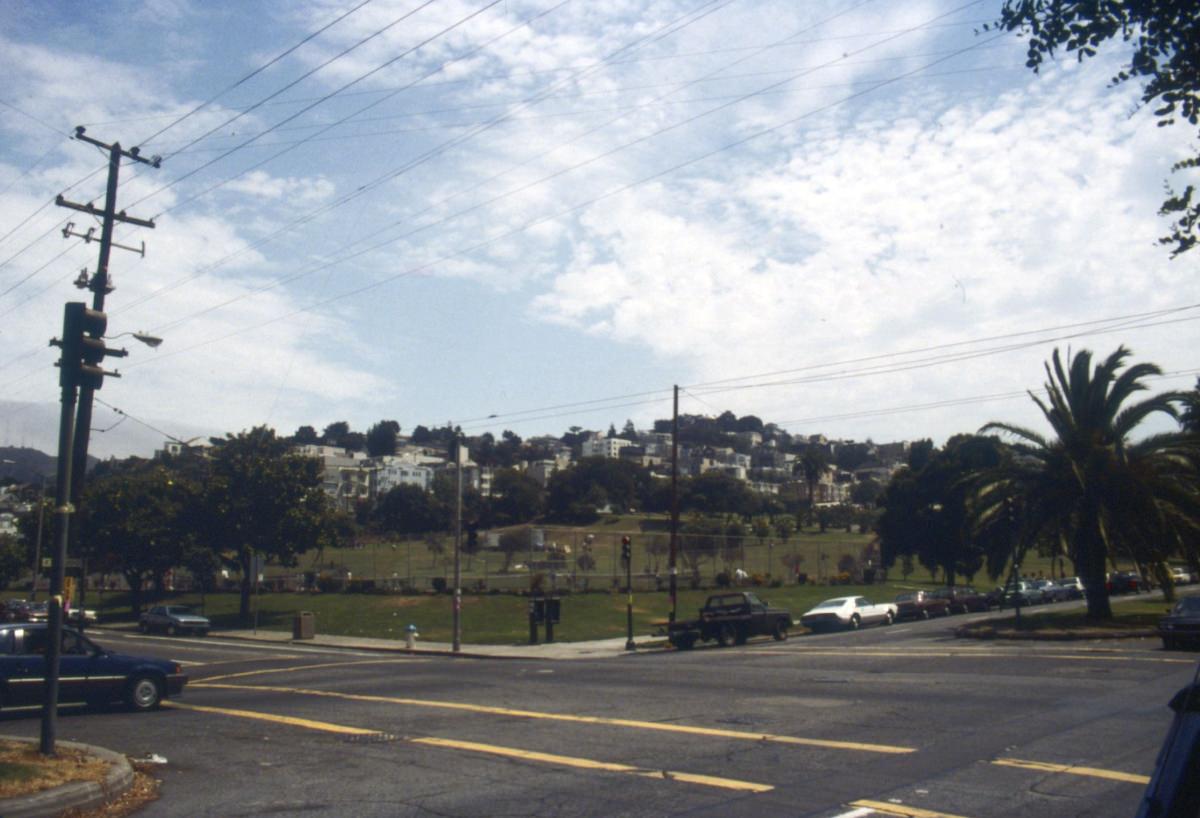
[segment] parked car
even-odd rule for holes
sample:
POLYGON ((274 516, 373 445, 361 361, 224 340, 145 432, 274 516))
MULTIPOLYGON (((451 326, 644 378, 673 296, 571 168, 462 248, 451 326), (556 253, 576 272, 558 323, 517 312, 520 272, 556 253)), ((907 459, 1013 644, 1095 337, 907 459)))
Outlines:
POLYGON ((1067 577, 1058 580, 1057 584, 1066 590, 1068 599, 1080 599, 1084 598, 1085 592, 1085 587, 1079 577, 1067 577))
POLYGON ((1188 568, 1181 566, 1173 565, 1168 567, 1173 583, 1177 586, 1194 584, 1197 580, 1188 568))
MULTIPOLYGON (((101 705, 122 700, 136 711, 155 709, 165 697, 180 695, 187 680, 178 663, 163 660, 118 654, 105 650, 72 628, 63 628, 60 649, 59 706, 101 705)), ((45 658, 49 642, 49 626, 43 623, 8 623, 0 626, 0 708, 4 711, 35 711, 42 707, 46 667, 45 658)))
POLYGON ((992 607, 998 607, 999 601, 993 604, 990 596, 982 593, 970 586, 956 586, 934 590, 933 595, 947 600, 949 613, 987 612, 992 607))
POLYGON ((1003 598, 1003 606, 1011 607, 1016 605, 1027 606, 1039 604, 1046 600, 1041 589, 1033 585, 1031 581, 1019 581, 1009 585, 1004 589, 1003 598))
POLYGON ((910 619, 928 619, 934 616, 949 616, 950 601, 930 592, 922 591, 914 591, 898 595, 895 599, 896 609, 895 619, 899 620, 910 619))
POLYGON ((210 628, 210 621, 205 617, 194 612, 190 607, 175 605, 153 606, 139 618, 139 630, 144 633, 155 631, 162 631, 169 635, 191 632, 201 636, 206 635, 210 628))
POLYGON ((1068 600, 1070 596, 1069 590, 1051 580, 1043 579, 1037 579, 1030 581, 1032 585, 1042 592, 1042 602, 1056 602, 1068 600))
POLYGON ((32 603, 26 600, 18 599, 9 599, 4 604, 4 621, 29 621, 29 609, 32 603))
POLYGON ((876 604, 864 597, 840 597, 824 601, 802 615, 801 622, 803 626, 815 631, 839 628, 856 629, 862 626, 877 623, 887 625, 895 621, 897 606, 891 603, 876 604))
POLYGON ((1200 647, 1200 596, 1187 596, 1179 599, 1173 608, 1168 610, 1168 615, 1159 621, 1158 629, 1164 648, 1169 650, 1187 646, 1200 647))
POLYGON ((65 621, 69 623, 78 624, 81 622, 85 625, 92 625, 98 623, 98 615, 96 611, 92 609, 81 609, 72 607, 66 612, 65 621))
POLYGON ((1150 584, 1137 573, 1129 572, 1114 572, 1107 578, 1107 589, 1110 594, 1137 593, 1150 590, 1150 584))
POLYGON ((27 621, 34 622, 46 622, 49 616, 48 603, 44 602, 34 602, 29 604, 26 610, 26 615, 27 621))

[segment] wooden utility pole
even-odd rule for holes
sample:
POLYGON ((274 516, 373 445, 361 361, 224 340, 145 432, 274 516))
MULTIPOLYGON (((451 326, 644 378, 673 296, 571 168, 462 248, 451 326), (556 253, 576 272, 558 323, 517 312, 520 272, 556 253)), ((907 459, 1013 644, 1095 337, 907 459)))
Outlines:
POLYGON ((669 568, 669 587, 670 605, 669 622, 675 622, 677 615, 677 567, 679 510, 678 493, 678 444, 679 426, 678 421, 679 387, 675 384, 673 396, 672 446, 671 509, 671 523, 668 568, 669 568))
MULTIPOLYGON (((53 556, 48 609, 48 639, 40 751, 47 756, 55 753, 58 694, 64 602, 63 595, 66 560, 71 543, 77 548, 80 535, 77 514, 84 486, 94 393, 101 385, 104 375, 119 376, 98 368, 105 356, 124 356, 124 350, 106 350, 103 340, 107 320, 103 313, 105 297, 113 288, 108 273, 110 252, 113 246, 144 254, 144 243, 140 250, 113 242, 113 227, 118 222, 154 228, 154 221, 134 218, 116 208, 120 164, 122 157, 159 168, 160 158, 144 159, 136 148, 126 151, 117 143, 108 145, 86 135, 84 126, 78 126, 74 138, 108 151, 109 163, 104 208, 67 201, 60 193, 55 204, 102 220, 97 269, 89 280, 84 270, 75 285, 93 292, 92 311, 87 311, 84 304, 68 304, 64 318, 62 370, 62 412, 57 469, 56 512, 60 524, 53 556)), ((63 231, 64 238, 75 236, 93 242, 94 227, 83 233, 74 232, 70 222, 63 231)), ((80 584, 82 609, 87 575, 80 584)))

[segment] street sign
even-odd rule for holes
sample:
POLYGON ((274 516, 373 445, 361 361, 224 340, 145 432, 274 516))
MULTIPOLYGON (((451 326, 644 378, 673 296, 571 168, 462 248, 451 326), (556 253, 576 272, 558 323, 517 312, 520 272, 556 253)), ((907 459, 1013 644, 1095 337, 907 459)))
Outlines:
MULTIPOLYGON (((65 568, 72 569, 78 569, 82 568, 82 562, 81 558, 68 558, 65 563, 65 568)), ((43 557, 41 561, 41 567, 44 569, 51 569, 53 566, 53 558, 49 557, 43 557)))

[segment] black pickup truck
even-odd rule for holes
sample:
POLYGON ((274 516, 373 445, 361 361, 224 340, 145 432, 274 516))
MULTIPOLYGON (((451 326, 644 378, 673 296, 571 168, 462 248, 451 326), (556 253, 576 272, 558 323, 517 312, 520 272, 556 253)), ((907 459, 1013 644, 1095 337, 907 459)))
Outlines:
POLYGON ((722 646, 745 643, 749 637, 757 635, 770 635, 780 641, 786 639, 793 618, 787 610, 773 608, 750 592, 735 592, 710 596, 704 606, 699 610, 699 619, 669 623, 668 637, 671 644, 680 649, 685 650, 692 648, 697 641, 708 641, 715 640, 722 646))

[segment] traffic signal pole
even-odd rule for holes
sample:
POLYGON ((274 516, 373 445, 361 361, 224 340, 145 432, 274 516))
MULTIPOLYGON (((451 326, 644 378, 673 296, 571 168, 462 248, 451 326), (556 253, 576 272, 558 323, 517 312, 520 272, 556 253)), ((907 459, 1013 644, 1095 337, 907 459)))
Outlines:
MULTIPOLYGON (((109 164, 104 208, 67 201, 60 193, 55 204, 102 219, 97 268, 89 281, 85 271, 77 285, 93 292, 92 309, 81 303, 67 303, 65 312, 60 365, 63 396, 57 468, 56 511, 59 521, 54 552, 48 611, 48 644, 40 751, 44 755, 54 755, 64 601, 65 567, 70 544, 78 548, 80 533, 76 511, 80 506, 85 478, 94 395, 107 373, 100 366, 106 356, 125 356, 124 350, 108 350, 102 342, 107 320, 103 312, 106 294, 112 290, 109 274, 109 257, 113 246, 134 249, 113 243, 113 229, 117 222, 155 228, 153 220, 137 219, 117 210, 116 201, 122 157, 159 168, 160 157, 144 158, 136 147, 127 151, 117 143, 109 145, 85 135, 85 127, 78 126, 74 138, 109 151, 109 164)), ((90 243, 93 231, 83 234, 73 233, 69 223, 63 233, 64 237, 78 236, 90 243)), ((85 602, 86 568, 80 587, 80 608, 85 602)))
MULTIPOLYGON (((155 227, 153 220, 137 219, 117 210, 117 197, 121 159, 126 158, 155 167, 159 166, 160 158, 144 159, 136 148, 129 151, 123 150, 118 142, 108 145, 85 134, 83 126, 76 128, 75 139, 91 144, 108 151, 109 159, 105 200, 103 210, 98 212, 91 204, 81 205, 65 200, 61 195, 55 200, 58 205, 100 217, 102 221, 96 270, 86 286, 92 293, 92 309, 100 313, 104 312, 106 295, 113 290, 109 275, 109 264, 115 223, 120 222, 151 228, 155 227)), ((81 503, 86 473, 95 391, 100 386, 85 379, 80 384, 74 433, 71 493, 71 501, 77 508, 81 503)), ((69 537, 69 547, 82 557, 80 546, 81 537, 79 517, 73 517, 69 537)), ((81 562, 82 570, 79 594, 79 606, 82 611, 86 601, 86 558, 81 562)), ((85 627, 81 612, 80 627, 85 627)))
POLYGON ((64 583, 69 528, 74 509, 70 502, 70 493, 72 480, 72 454, 74 417, 76 401, 75 380, 71 358, 70 340, 77 328, 73 324, 72 305, 68 304, 64 312, 60 382, 62 387, 55 502, 55 515, 57 519, 56 538, 50 582, 48 610, 48 628, 50 633, 45 660, 45 682, 41 722, 40 751, 42 755, 51 756, 55 753, 62 618, 61 596, 64 583))

